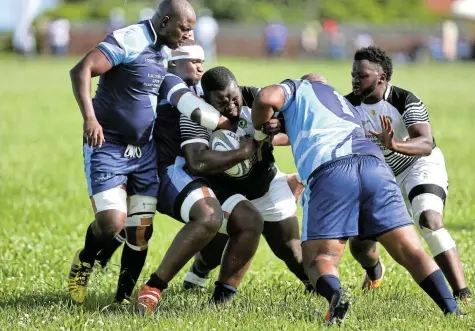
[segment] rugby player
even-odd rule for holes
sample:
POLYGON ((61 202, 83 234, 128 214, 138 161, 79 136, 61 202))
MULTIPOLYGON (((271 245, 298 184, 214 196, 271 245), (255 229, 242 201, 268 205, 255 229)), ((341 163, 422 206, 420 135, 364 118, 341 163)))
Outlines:
MULTIPOLYGON (((137 307, 141 313, 151 313, 156 310, 160 301, 161 292, 167 288, 168 284, 190 259, 211 241, 218 232, 227 233, 230 239, 223 256, 222 268, 211 299, 213 303, 229 302, 235 293, 257 249, 263 225, 262 217, 251 203, 237 194, 228 196, 220 202, 206 180, 194 173, 195 162, 191 165, 185 161, 189 160, 190 147, 196 142, 207 145, 208 141, 201 138, 198 132, 188 130, 181 124, 179 111, 167 101, 162 100, 157 110, 158 119, 154 131, 154 135, 157 145, 157 155, 160 184, 158 200, 158 211, 184 223, 183 227, 175 237, 157 270, 141 288, 138 295, 137 307)), ((169 61, 169 73, 160 88, 175 93, 184 87, 199 93, 198 83, 203 73, 204 52, 202 48, 193 41, 188 41, 180 48, 172 51, 169 61), (182 81, 179 77, 183 78, 188 87, 182 81)), ((215 170, 221 172, 238 163, 252 157, 256 150, 257 143, 251 138, 244 141, 240 149, 227 152, 214 152, 206 157, 224 160, 225 164, 215 170)))
MULTIPOLYGON (((224 173, 217 173, 216 169, 221 169, 226 161, 221 158, 207 157, 217 153, 210 150, 208 143, 210 136, 209 131, 203 129, 183 116, 181 121, 184 143, 187 150, 186 159, 191 171, 206 177, 220 201, 233 194, 239 194, 251 201, 264 218, 264 227, 263 234, 271 249, 277 257, 284 261, 288 267, 305 285, 308 290, 312 288, 303 269, 302 262, 298 221, 296 215, 296 199, 300 193, 294 194, 289 186, 287 175, 279 171, 275 165, 272 142, 268 141, 259 150, 259 161, 254 163, 250 171, 246 176, 236 178, 230 177, 224 173)), ((258 90, 254 87, 240 87, 231 71, 224 67, 214 67, 205 73, 201 82, 205 100, 231 121, 229 129, 241 137, 252 136, 254 131, 251 118, 251 107, 258 90)), ((185 277, 184 284, 185 288, 197 286, 204 287, 209 272, 220 264, 222 254, 227 242, 227 235, 217 235, 210 244, 206 247, 196 256, 193 264, 185 277)), ((274 145, 288 144, 288 139, 284 133, 274 137, 274 145)), ((291 182, 295 178, 289 178, 291 182)))
MULTIPOLYGON (((162 50, 163 45, 175 50, 188 38, 196 20, 194 10, 186 0, 163 0, 153 18, 111 33, 95 48, 88 53, 70 72, 73 90, 84 120, 84 161, 89 193, 96 218, 88 228, 84 247, 75 254, 69 275, 69 293, 74 302, 83 303, 86 295, 86 288, 97 253, 121 231, 125 223, 127 240, 126 261, 139 261, 143 265, 147 246, 152 230, 152 220, 155 212, 158 189, 155 143, 151 138, 160 86, 166 73, 166 60, 162 50), (90 94, 91 78, 99 75, 100 79, 96 95, 92 101, 90 94)), ((218 125, 220 114, 187 89, 165 94, 179 110, 199 123, 214 128, 218 125)))
POLYGON ((391 170, 386 164, 381 150, 365 136, 359 114, 347 100, 330 86, 321 82, 288 79, 279 84, 269 86, 261 90, 253 104, 252 120, 255 130, 255 140, 267 139, 267 135, 262 132, 262 126, 277 113, 283 114, 285 128, 290 140, 296 165, 301 178, 305 185, 303 196, 303 226, 301 240, 304 267, 317 292, 329 301, 329 309, 324 320, 329 325, 343 320, 350 306, 349 296, 341 287, 337 269, 348 237, 359 236, 363 239, 378 239, 394 259, 408 270, 419 285, 431 297, 444 313, 462 314, 455 300, 451 295, 442 273, 435 262, 424 250, 408 214, 401 194, 391 170))
MULTIPOLYGON (((355 53, 352 72, 353 92, 346 97, 360 113, 366 134, 382 149, 387 163, 391 168, 412 215, 416 228, 427 244, 433 256, 452 288, 454 297, 461 299, 469 298, 471 293, 466 284, 462 265, 456 249, 455 242, 444 226, 442 215, 448 191, 448 177, 442 152, 436 145, 432 133, 427 110, 423 102, 411 92, 390 84, 393 70, 391 58, 382 49, 375 47, 361 48, 355 53)), ((362 241, 355 238, 351 241, 350 247, 353 255, 367 271, 362 288, 372 289, 380 286, 384 272, 384 267, 379 259, 379 249, 374 241, 362 241)))

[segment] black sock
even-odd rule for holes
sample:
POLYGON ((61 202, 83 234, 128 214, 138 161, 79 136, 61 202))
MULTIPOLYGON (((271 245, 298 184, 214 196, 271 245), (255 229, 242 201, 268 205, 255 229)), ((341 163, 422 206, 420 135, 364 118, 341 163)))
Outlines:
POLYGON ((116 301, 121 302, 125 299, 129 300, 145 263, 146 258, 148 249, 143 250, 139 251, 134 250, 125 243, 122 254, 121 263, 121 267, 116 296, 116 301))
POLYGON ((149 277, 151 278, 147 281, 146 285, 159 289, 161 291, 165 290, 168 286, 168 283, 162 280, 154 273, 149 277))
POLYGON ((419 285, 433 300, 440 308, 445 314, 455 312, 459 310, 457 304, 448 287, 445 281, 444 275, 440 269, 427 276, 419 285))
POLYGON ((459 290, 455 290, 453 293, 454 298, 463 300, 464 299, 473 297, 472 296, 472 294, 469 288, 467 287, 464 288, 459 290))
POLYGON ((215 288, 213 293, 212 300, 215 303, 223 303, 232 300, 233 297, 237 291, 237 289, 230 285, 222 283, 216 280, 215 284, 215 288))
POLYGON ((372 281, 379 279, 382 277, 382 268, 379 258, 378 261, 376 265, 372 267, 362 267, 366 270, 367 274, 372 281))
POLYGON ((82 262, 84 262, 89 263, 92 267, 93 265, 98 252, 103 248, 103 244, 97 240, 93 233, 92 228, 92 222, 89 226, 87 230, 84 249, 80 252, 79 257, 82 262))
POLYGON ((103 250, 100 250, 95 259, 100 262, 100 263, 104 268, 110 260, 112 256, 125 240, 125 232, 123 229, 118 235, 111 240, 106 243, 102 249, 103 250))
POLYGON ((195 259, 192 265, 191 270, 192 272, 201 278, 207 278, 209 273, 211 270, 204 264, 198 260, 195 259))
POLYGON ((302 280, 302 282, 304 285, 305 289, 305 293, 314 293, 316 292, 315 289, 309 280, 302 280))
POLYGON ((328 302, 330 303, 333 296, 335 292, 342 288, 341 287, 340 281, 338 277, 334 275, 324 275, 319 277, 316 283, 316 292, 327 299, 328 302))

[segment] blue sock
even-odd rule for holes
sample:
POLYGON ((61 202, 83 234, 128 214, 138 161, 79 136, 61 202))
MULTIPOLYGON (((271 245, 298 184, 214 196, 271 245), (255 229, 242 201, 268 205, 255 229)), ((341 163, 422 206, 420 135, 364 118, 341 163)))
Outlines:
POLYGON ((341 287, 340 281, 338 277, 334 275, 324 275, 319 277, 316 283, 316 292, 326 298, 329 304, 335 292, 342 288, 341 287))
POLYGON ((440 308, 445 314, 455 312, 459 310, 458 306, 447 285, 443 274, 440 269, 427 276, 419 285, 433 300, 440 308))

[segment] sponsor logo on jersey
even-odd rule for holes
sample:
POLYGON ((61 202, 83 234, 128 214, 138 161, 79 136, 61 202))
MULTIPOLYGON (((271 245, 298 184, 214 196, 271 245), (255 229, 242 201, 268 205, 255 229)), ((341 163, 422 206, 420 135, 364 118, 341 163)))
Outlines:
POLYGON ((248 124, 246 119, 242 118, 240 118, 238 122, 238 126, 243 129, 247 128, 247 126, 248 124))

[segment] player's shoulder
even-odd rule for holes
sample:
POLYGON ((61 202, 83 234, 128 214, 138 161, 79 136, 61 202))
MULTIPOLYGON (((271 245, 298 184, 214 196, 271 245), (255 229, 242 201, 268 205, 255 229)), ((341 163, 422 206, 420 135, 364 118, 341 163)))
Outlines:
POLYGON ((395 85, 389 85, 385 93, 385 100, 392 105, 402 114, 408 109, 414 106, 421 106, 423 101, 419 98, 412 92, 408 90, 395 85))
POLYGON ((344 96, 354 107, 361 105, 361 99, 358 97, 352 92, 344 96))
POLYGON ((130 25, 112 32, 112 35, 117 42, 123 49, 131 51, 140 52, 150 45, 155 43, 157 37, 150 22, 148 21, 143 21, 136 24, 130 25))
POLYGON ((248 107, 252 107, 252 104, 257 96, 259 92, 260 88, 259 88, 252 86, 240 86, 240 88, 243 100, 243 104, 248 107))

